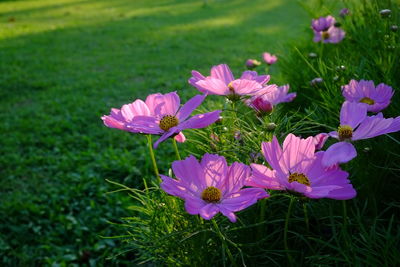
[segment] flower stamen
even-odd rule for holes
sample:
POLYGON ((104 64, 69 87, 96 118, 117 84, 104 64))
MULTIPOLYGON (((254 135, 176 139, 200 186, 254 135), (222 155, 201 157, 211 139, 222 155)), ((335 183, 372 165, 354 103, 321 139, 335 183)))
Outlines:
POLYGON ((353 134, 353 130, 351 126, 347 125, 341 125, 340 127, 339 125, 338 132, 339 140, 342 141, 351 139, 353 134))
POLYGON ((296 182, 300 183, 304 185, 309 186, 311 185, 309 179, 304 174, 295 172, 295 173, 290 174, 290 175, 288 179, 289 183, 296 182))
POLYGON ((162 118, 159 123, 159 126, 162 130, 167 131, 171 128, 177 126, 179 123, 179 121, 177 117, 172 115, 167 115, 163 117, 162 118))
POLYGON ((330 38, 330 34, 326 31, 323 31, 322 34, 322 39, 325 40, 329 39, 330 38))
POLYGON ((376 102, 372 99, 367 97, 363 97, 359 102, 361 103, 365 103, 369 105, 374 105, 375 103, 376 102))
POLYGON ((222 196, 222 195, 221 191, 217 188, 212 186, 208 187, 202 192, 201 198, 205 201, 209 203, 216 203, 220 201, 222 196))

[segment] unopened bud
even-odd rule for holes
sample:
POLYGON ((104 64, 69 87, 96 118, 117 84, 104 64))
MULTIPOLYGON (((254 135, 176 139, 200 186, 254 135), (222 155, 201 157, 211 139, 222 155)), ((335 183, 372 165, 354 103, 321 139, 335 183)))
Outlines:
POLYGON ((319 56, 315 53, 312 52, 307 55, 311 58, 316 58, 319 56))
POLYGON ((266 130, 271 131, 275 130, 277 126, 275 123, 268 123, 266 126, 266 130))
POLYGON ((384 9, 379 12, 382 18, 386 18, 390 16, 391 14, 391 10, 389 9, 384 9))
POLYGON ((316 86, 322 83, 323 83, 323 79, 319 77, 318 77, 314 79, 309 83, 313 86, 316 86))
POLYGON ((391 31, 393 32, 397 32, 398 30, 398 26, 396 25, 392 25, 390 28, 391 31))

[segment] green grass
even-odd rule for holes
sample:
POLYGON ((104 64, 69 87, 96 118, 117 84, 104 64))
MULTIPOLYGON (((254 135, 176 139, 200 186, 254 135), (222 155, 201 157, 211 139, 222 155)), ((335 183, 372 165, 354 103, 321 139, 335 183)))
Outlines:
MULTIPOLYGON (((177 90, 186 99, 197 92, 186 83, 193 68, 206 73, 212 65, 224 62, 230 64, 236 72, 242 69, 246 58, 258 58, 264 50, 283 54, 286 40, 300 35, 309 22, 303 10, 291 0, 257 1, 236 0, 203 1, 91 0, 33 1, 0 1, 0 130, 2 134, 0 165, 1 184, 0 195, 0 257, 3 265, 15 265, 88 263, 111 264, 105 258, 115 253, 116 241, 99 237, 117 233, 106 221, 129 215, 124 208, 131 203, 123 194, 105 195, 112 188, 104 179, 115 180, 128 186, 142 188, 142 178, 151 176, 151 163, 146 155, 145 138, 104 127, 99 116, 108 113, 111 107, 119 107, 123 104, 153 92, 177 90)), ((157 152, 161 169, 165 172, 169 165, 173 155, 170 144, 166 143, 157 152)), ((130 260, 136 255, 127 255, 130 260)))

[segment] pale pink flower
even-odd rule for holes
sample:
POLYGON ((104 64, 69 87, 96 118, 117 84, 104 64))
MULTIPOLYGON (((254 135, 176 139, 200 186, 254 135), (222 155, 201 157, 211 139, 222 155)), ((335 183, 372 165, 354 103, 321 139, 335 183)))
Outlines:
POLYGON ((351 199, 356 196, 356 192, 348 179, 348 173, 340 169, 339 165, 335 165, 328 168, 321 163, 325 152, 322 151, 315 153, 315 143, 313 137, 302 139, 291 134, 286 137, 282 148, 279 144, 275 136, 273 138, 271 142, 262 142, 262 151, 267 162, 271 168, 258 164, 250 164, 254 174, 250 178, 245 185, 275 190, 283 190, 296 192, 310 198, 329 198, 341 200, 351 199))

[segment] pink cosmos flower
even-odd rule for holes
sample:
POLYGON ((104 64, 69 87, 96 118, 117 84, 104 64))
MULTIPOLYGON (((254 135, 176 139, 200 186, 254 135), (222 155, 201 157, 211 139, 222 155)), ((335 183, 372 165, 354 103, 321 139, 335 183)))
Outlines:
POLYGON ((254 71, 245 71, 239 79, 235 79, 229 67, 225 64, 220 64, 222 65, 213 66, 211 70, 211 76, 206 77, 196 71, 192 71, 192 77, 188 81, 191 85, 195 87, 200 91, 207 94, 220 95, 232 96, 233 95, 250 95, 255 93, 262 88, 263 85, 269 81, 270 77, 269 75, 259 75, 254 71))
POLYGON ((391 87, 383 83, 382 83, 375 87, 374 82, 370 81, 360 80, 362 81, 351 80, 348 85, 342 86, 342 93, 346 100, 352 102, 359 102, 368 104, 367 110, 371 112, 378 112, 384 109, 389 105, 394 92, 391 87))
POLYGON ((198 95, 192 98, 180 108, 180 99, 176 92, 164 94, 153 94, 148 96, 145 103, 139 99, 126 108, 121 109, 120 115, 112 111, 111 116, 103 116, 103 120, 108 127, 108 125, 120 127, 122 117, 130 119, 125 121, 123 126, 126 130, 137 133, 142 133, 160 135, 162 136, 153 144, 156 149, 157 145, 168 138, 179 134, 182 130, 190 128, 203 128, 213 123, 219 119, 220 110, 202 114, 199 114, 189 118, 190 114, 200 105, 206 96, 204 95, 198 95))
POLYGON ((336 21, 334 17, 330 16, 326 16, 328 17, 321 17, 317 19, 313 19, 312 21, 312 25, 311 26, 314 32, 314 37, 313 41, 318 42, 322 41, 325 43, 338 43, 342 41, 345 36, 345 32, 341 29, 340 28, 335 26, 336 21))
POLYGON ((329 135, 334 138, 338 139, 341 141, 333 145, 327 149, 323 163, 325 166, 329 166, 333 164, 346 162, 355 157, 356 152, 352 144, 348 143, 348 141, 353 141, 372 138, 380 135, 400 131, 400 116, 393 118, 383 118, 382 112, 372 116, 367 116, 368 105, 363 103, 351 102, 345 101, 342 106, 340 114, 340 125, 337 131, 330 132, 329 135))
POLYGON ((265 62, 269 65, 273 65, 272 64, 276 63, 277 59, 278 60, 277 56, 274 55, 267 52, 264 52, 263 54, 263 58, 265 62))
MULTIPOLYGON (((151 116, 155 114, 155 103, 161 104, 164 98, 164 96, 160 94, 153 94, 148 96, 145 102, 139 99, 138 99, 131 103, 123 105, 120 109, 112 108, 109 116, 105 115, 101 117, 104 123, 107 127, 114 128, 135 133, 145 133, 137 128, 131 126, 132 121, 134 117, 139 116, 151 116)), ((174 137, 177 142, 184 142, 186 139, 182 132, 180 132, 174 137)))
POLYGON ((328 168, 322 165, 322 159, 325 152, 322 151, 315 153, 315 147, 313 137, 302 139, 291 134, 286 137, 282 149, 274 135, 272 142, 262 142, 262 151, 266 160, 272 169, 260 164, 250 164, 254 174, 250 178, 245 185, 276 190, 284 190, 296 192, 310 198, 329 198, 341 200, 347 200, 355 197, 356 192, 348 179, 348 173, 344 171, 337 165, 328 168))
POLYGON ((251 70, 255 68, 260 65, 261 65, 261 62, 257 60, 253 59, 248 59, 246 62, 246 67, 251 70))
POLYGON ((179 197, 185 201, 185 208, 188 213, 194 215, 198 214, 205 219, 210 221, 219 211, 232 222, 236 222, 236 215, 233 213, 242 210, 256 203, 258 199, 265 198, 269 196, 263 189, 255 188, 243 188, 245 180, 249 178, 251 174, 250 168, 246 165, 236 162, 229 166, 224 157, 210 154, 205 154, 199 164, 194 156, 190 156, 183 160, 173 162, 172 169, 177 179, 162 175, 160 175, 162 179, 161 188, 169 194, 179 197))
POLYGON ((288 94, 289 89, 289 85, 285 85, 279 87, 275 85, 270 85, 265 87, 261 90, 254 96, 248 100, 247 99, 247 104, 258 112, 262 114, 266 113, 270 113, 272 111, 273 107, 280 103, 287 102, 291 102, 296 97, 296 93, 292 93, 288 94))

